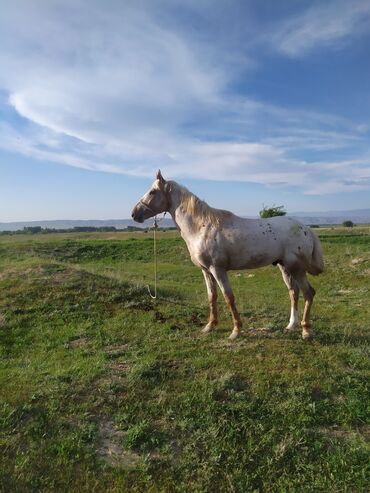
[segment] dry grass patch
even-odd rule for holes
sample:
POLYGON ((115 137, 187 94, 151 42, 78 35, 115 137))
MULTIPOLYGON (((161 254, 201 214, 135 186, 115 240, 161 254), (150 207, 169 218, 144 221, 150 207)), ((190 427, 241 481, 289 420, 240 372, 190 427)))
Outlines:
POLYGON ((125 373, 129 371, 130 370, 130 366, 128 363, 122 362, 115 362, 110 365, 110 368, 113 372, 118 373, 125 373))
POLYGON ((113 422, 107 419, 101 419, 98 430, 98 447, 97 451, 99 456, 108 464, 113 467, 117 467, 126 470, 132 470, 137 468, 142 461, 141 456, 132 451, 123 448, 122 444, 124 433, 115 428, 113 422))
POLYGON ((349 429, 334 425, 330 427, 321 427, 316 431, 318 431, 328 437, 331 438, 343 440, 353 440, 357 441, 360 439, 362 439, 369 443, 370 441, 370 426, 368 425, 360 426, 355 428, 349 429))
POLYGON ((111 345, 106 347, 105 350, 107 357, 112 359, 117 358, 125 354, 129 349, 129 344, 123 344, 119 345, 111 345))
POLYGON ((80 336, 78 337, 77 337, 68 342, 68 347, 69 349, 73 349, 77 348, 84 347, 87 345, 88 341, 86 337, 80 336))

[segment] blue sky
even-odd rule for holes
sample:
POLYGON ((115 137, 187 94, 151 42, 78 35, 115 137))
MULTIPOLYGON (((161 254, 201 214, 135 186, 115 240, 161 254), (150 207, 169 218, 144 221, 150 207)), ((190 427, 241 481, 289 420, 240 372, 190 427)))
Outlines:
POLYGON ((12 0, 1 6, 0 22, 0 221, 51 219, 128 218, 132 206, 148 187, 160 167, 165 177, 179 181, 214 206, 230 209, 240 214, 256 214, 263 204, 284 204, 289 212, 370 208, 370 0, 305 1, 297 0, 182 0, 73 0, 12 0))

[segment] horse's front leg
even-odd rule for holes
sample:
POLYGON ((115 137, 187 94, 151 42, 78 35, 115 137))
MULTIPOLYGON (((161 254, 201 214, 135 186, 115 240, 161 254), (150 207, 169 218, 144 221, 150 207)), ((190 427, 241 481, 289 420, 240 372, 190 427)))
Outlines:
POLYGON ((233 329, 229 337, 230 340, 234 340, 240 335, 240 331, 242 327, 242 323, 238 312, 235 303, 235 299, 228 279, 227 272, 223 269, 215 267, 211 267, 210 270, 217 282, 223 294, 225 300, 231 312, 233 320, 233 329))
POLYGON ((211 331, 217 324, 218 319, 217 318, 217 287, 215 279, 212 274, 208 270, 202 269, 207 288, 208 297, 210 309, 209 319, 207 324, 202 330, 203 333, 207 333, 211 331))

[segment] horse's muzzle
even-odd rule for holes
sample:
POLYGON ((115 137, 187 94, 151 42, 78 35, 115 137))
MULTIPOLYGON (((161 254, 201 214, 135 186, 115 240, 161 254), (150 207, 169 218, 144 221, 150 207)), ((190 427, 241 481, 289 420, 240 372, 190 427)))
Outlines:
POLYGON ((144 212, 142 207, 138 204, 133 208, 131 215, 132 219, 136 222, 141 223, 143 223, 145 219, 144 216, 144 212))

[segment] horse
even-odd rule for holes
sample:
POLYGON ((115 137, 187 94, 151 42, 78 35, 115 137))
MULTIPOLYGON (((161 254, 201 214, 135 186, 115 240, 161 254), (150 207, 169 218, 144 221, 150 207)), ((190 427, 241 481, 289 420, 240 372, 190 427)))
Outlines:
POLYGON ((232 289, 229 282, 227 272, 231 270, 253 269, 269 265, 278 266, 289 292, 291 307, 289 322, 285 330, 292 331, 299 327, 298 304, 299 292, 302 291, 305 303, 301 324, 303 340, 309 340, 313 336, 310 318, 310 314, 315 292, 307 278, 307 273, 317 275, 323 272, 324 266, 322 251, 319 239, 310 228, 290 217, 281 216, 264 219, 250 219, 239 217, 231 212, 210 207, 207 203, 201 200, 187 189, 174 181, 166 181, 158 169, 155 181, 133 208, 131 216, 137 222, 142 223, 147 219, 163 212, 169 212, 188 248, 192 262, 202 270, 207 290, 210 310, 208 322, 201 331, 208 334, 217 324, 217 283, 222 293, 225 301, 231 312, 234 327, 228 339, 233 340, 240 335, 242 324, 236 305, 232 289))

